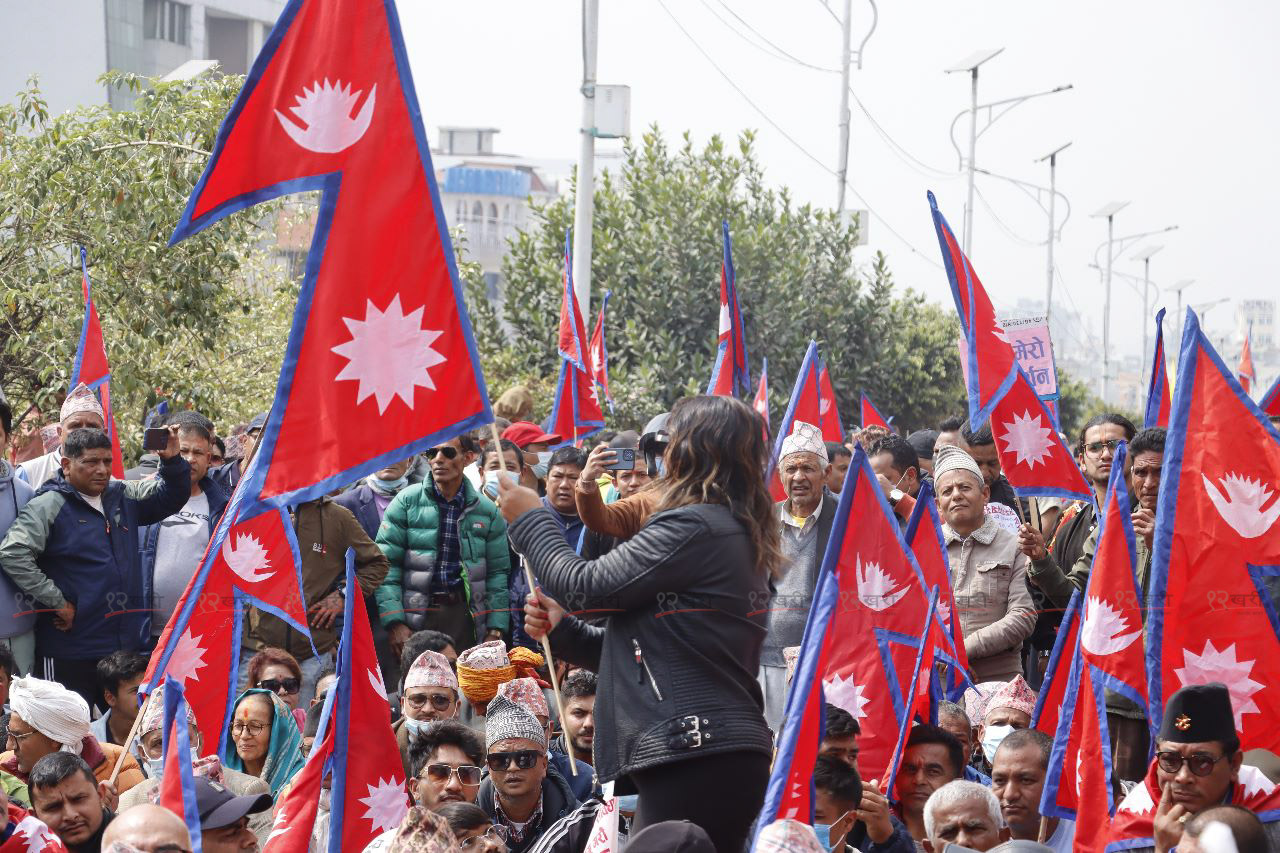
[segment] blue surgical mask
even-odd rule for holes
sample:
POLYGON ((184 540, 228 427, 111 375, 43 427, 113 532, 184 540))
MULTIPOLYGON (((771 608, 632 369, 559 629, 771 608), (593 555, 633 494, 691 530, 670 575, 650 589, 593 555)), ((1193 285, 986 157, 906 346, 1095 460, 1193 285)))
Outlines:
POLYGON ((982 746, 983 753, 989 763, 993 763, 996 751, 1002 741, 1015 729, 1010 725, 1000 725, 998 726, 987 726, 984 731, 982 746))
POLYGON ((396 479, 392 480, 379 479, 375 476, 370 476, 368 482, 371 487, 388 494, 393 494, 397 493, 407 485, 408 481, 407 473, 396 479))
POLYGON ((548 465, 540 461, 529 467, 537 480, 545 480, 549 471, 548 465))
POLYGON ((158 778, 162 775, 163 758, 157 759, 145 758, 146 771, 149 778, 158 778))
POLYGON ((405 717, 405 725, 409 732, 410 736, 418 736, 422 734, 430 724, 431 721, 425 720, 418 720, 405 717))
POLYGON ((631 795, 624 795, 616 797, 618 811, 624 813, 635 813, 638 802, 638 794, 631 795))
POLYGON ((825 851, 831 851, 832 847, 832 840, 831 836, 833 828, 838 824, 842 822, 849 813, 847 812, 832 824, 813 824, 812 827, 819 843, 825 851))
MULTIPOLYGON (((492 500, 497 500, 498 494, 498 476, 504 472, 494 470, 484 472, 484 484, 482 488, 483 493, 492 500)), ((511 479, 516 479, 517 475, 513 472, 506 472, 511 479)))

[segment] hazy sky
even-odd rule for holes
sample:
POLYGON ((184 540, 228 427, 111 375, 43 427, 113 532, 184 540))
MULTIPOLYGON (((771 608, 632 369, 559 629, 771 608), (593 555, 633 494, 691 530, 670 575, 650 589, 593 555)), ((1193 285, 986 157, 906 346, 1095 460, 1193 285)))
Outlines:
MULTIPOLYGON (((879 136, 855 103, 850 160, 851 207, 871 207, 870 247, 886 251, 898 281, 951 304, 925 197, 931 188, 957 233, 962 227, 965 185, 947 132, 953 118, 969 105, 969 78, 941 71, 981 48, 1006 48, 981 71, 979 101, 984 103, 1073 83, 1074 90, 1027 102, 1004 116, 978 141, 978 167, 1045 185, 1049 168, 1035 160, 1067 141, 1075 143, 1059 157, 1058 187, 1070 200, 1071 214, 1056 250, 1060 278, 1053 301, 1085 311, 1100 330, 1104 288, 1091 264, 1107 230, 1089 215, 1112 200, 1131 202, 1116 218, 1117 236, 1178 224, 1179 230, 1153 239, 1165 248, 1151 260, 1152 280, 1162 285, 1193 277, 1187 301, 1276 296, 1277 263, 1268 237, 1269 202, 1280 181, 1274 87, 1280 76, 1280 4, 1269 2, 1000 2, 993 0, 881 2, 880 20, 851 86, 887 134, 926 167, 910 164, 879 136)), ((840 26, 821 0, 602 0, 598 80, 632 86, 632 132, 656 122, 670 138, 689 129, 698 140, 757 128, 759 156, 771 181, 789 186, 800 200, 834 207, 839 77, 775 57, 732 13, 787 53, 813 65, 834 69, 839 60, 840 26), (767 116, 822 163, 812 161, 734 90, 675 24, 672 15, 767 116)), ((578 150, 581 12, 579 3, 478 0, 448 4, 418 1, 399 4, 428 129, 440 124, 500 126, 499 150, 529 156, 575 158, 578 150)), ((978 188, 1004 225, 977 200, 973 263, 998 304, 1045 297, 1047 216, 1017 189, 979 174, 978 188)), ((1139 294, 1116 277, 1112 327, 1117 346, 1136 355, 1141 337, 1139 294)), ((855 47, 871 18, 867 0, 853 0, 855 47)), ((1115 271, 1142 274, 1133 246, 1116 261, 1115 271)), ((1225 325, 1235 308, 1231 303, 1211 310, 1209 327, 1225 325)), ((967 141, 967 114, 956 126, 962 148, 967 141)))

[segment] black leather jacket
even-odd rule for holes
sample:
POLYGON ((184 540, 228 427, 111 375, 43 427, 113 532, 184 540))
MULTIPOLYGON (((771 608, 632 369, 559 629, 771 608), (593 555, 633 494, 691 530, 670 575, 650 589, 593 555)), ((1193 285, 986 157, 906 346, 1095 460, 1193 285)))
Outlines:
POLYGON ((772 754, 772 736, 763 717, 761 692, 757 682, 769 591, 768 578, 756 571, 753 549, 743 527, 724 506, 701 504, 655 513, 634 537, 594 561, 583 560, 567 544, 557 523, 546 510, 529 511, 508 528, 511 542, 529 561, 542 588, 571 612, 608 613, 604 628, 566 617, 550 636, 555 654, 600 673, 594 763, 600 782, 618 779, 635 771, 710 754, 743 750, 772 754))

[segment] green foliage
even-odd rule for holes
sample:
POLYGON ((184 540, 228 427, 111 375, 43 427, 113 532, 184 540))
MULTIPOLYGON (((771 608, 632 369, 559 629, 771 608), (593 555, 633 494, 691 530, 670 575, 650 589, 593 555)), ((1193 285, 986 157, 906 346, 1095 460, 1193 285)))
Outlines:
POLYGON ((0 105, 0 382, 17 414, 27 413, 28 427, 36 418, 29 406, 55 418, 59 399, 65 393, 80 332, 82 308, 78 246, 85 246, 112 371, 112 399, 126 454, 138 447, 140 415, 159 394, 178 407, 193 406, 224 425, 247 418, 270 402, 296 293, 295 285, 265 256, 282 205, 258 208, 258 216, 235 216, 171 248, 166 243, 207 160, 218 126, 240 88, 244 78, 212 75, 170 84, 111 73, 103 81, 140 92, 133 111, 113 111, 102 105, 50 117, 34 80, 11 103, 0 105))
MULTIPOLYGON (((591 312, 597 311, 600 293, 613 291, 606 323, 611 388, 618 405, 610 424, 622 428, 640 425, 683 395, 704 391, 712 368, 717 335, 722 219, 729 222, 752 371, 758 377, 761 356, 769 356, 771 410, 779 418, 810 337, 817 339, 829 367, 845 424, 856 423, 859 392, 866 389, 881 410, 908 428, 929 425, 959 408, 961 396, 956 319, 911 291, 896 289, 883 255, 863 271, 852 260, 858 225, 842 223, 831 211, 796 204, 786 189, 770 189, 753 151, 753 134, 744 132, 733 151, 717 136, 697 151, 687 134, 674 150, 654 128, 627 146, 620 171, 603 174, 595 189, 591 312)), ((561 197, 534 212, 534 225, 514 239, 503 270, 506 286, 502 317, 498 318, 473 285, 469 291, 487 379, 494 395, 515 382, 525 383, 549 405, 559 365, 555 345, 562 286, 564 235, 573 218, 571 198, 561 197)))

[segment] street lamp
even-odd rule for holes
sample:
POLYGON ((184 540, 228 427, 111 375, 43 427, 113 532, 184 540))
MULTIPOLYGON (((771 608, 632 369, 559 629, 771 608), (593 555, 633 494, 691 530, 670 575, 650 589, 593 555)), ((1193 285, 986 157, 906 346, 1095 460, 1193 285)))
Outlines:
POLYGON ((1182 300, 1182 293, 1185 289, 1193 284, 1196 280, 1188 278, 1189 279, 1183 279, 1167 287, 1165 290, 1175 292, 1177 296, 1177 333, 1176 346, 1180 349, 1183 325, 1182 300))
POLYGON ((1192 310, 1198 314, 1200 319, 1201 327, 1207 331, 1207 314, 1209 310, 1215 306, 1229 301, 1229 296, 1216 299, 1190 306, 1192 310))
POLYGON ((1035 162, 1049 161, 1050 171, 1049 202, 1048 216, 1049 220, 1047 247, 1047 280, 1045 317, 1047 325, 1050 319, 1052 304, 1052 295, 1054 276, 1054 261, 1053 257, 1056 234, 1055 202, 1056 192, 1056 156, 1073 143, 1067 142, 1035 162))
POLYGON ((1101 394, 1103 401, 1107 401, 1109 386, 1110 341, 1109 335, 1113 254, 1112 247, 1114 238, 1113 227, 1115 214, 1127 206, 1129 202, 1111 202, 1092 215, 1096 218, 1105 218, 1107 222, 1107 239, 1108 253, 1105 278, 1103 332, 1103 370, 1101 394))
POLYGON ((1149 267, 1151 257, 1163 249, 1162 245, 1156 244, 1141 250, 1133 255, 1133 259, 1142 261, 1144 270, 1143 279, 1143 309, 1142 313, 1143 331, 1142 359, 1140 364, 1147 365, 1147 349, 1149 337, 1149 324, 1148 320, 1149 308, 1149 302, 1148 295, 1150 286, 1149 267))
POLYGON ((980 66, 1003 52, 1004 48, 979 50, 952 66, 944 69, 944 73, 953 73, 968 72, 971 76, 970 138, 969 143, 968 174, 968 188, 967 199, 964 211, 963 250, 967 257, 970 253, 974 196, 974 173, 977 133, 977 115, 978 71, 980 66))

